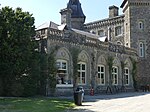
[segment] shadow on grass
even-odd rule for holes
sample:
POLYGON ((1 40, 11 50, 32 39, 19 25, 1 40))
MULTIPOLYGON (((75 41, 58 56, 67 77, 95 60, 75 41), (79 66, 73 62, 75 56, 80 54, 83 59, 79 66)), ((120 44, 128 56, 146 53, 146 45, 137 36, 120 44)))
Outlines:
POLYGON ((55 99, 41 98, 0 98, 0 112, 61 112, 69 108, 73 108, 74 107, 74 103, 71 101, 59 99, 55 99))

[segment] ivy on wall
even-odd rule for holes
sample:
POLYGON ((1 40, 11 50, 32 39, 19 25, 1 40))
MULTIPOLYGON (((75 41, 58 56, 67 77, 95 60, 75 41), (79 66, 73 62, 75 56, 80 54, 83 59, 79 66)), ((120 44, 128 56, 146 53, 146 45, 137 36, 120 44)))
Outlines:
POLYGON ((131 74, 132 72, 133 81, 133 85, 136 91, 137 89, 137 82, 136 78, 137 70, 137 61, 134 59, 130 57, 131 63, 132 61, 132 67, 133 65, 132 69, 131 74))
POLYGON ((77 86, 78 70, 78 56, 80 51, 78 50, 80 49, 74 48, 73 48, 69 51, 71 51, 73 66, 73 82, 74 92, 77 86))

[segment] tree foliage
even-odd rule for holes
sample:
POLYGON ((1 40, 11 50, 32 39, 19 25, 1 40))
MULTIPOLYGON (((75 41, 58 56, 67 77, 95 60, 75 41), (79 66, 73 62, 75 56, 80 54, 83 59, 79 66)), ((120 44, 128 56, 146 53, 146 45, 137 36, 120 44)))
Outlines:
POLYGON ((21 91, 18 95, 22 95, 27 89, 28 88, 34 85, 34 89, 37 83, 33 84, 34 83, 33 79, 37 79, 35 78, 38 77, 39 69, 38 65, 39 63, 38 56, 39 54, 35 52, 36 44, 36 43, 32 38, 35 34, 34 17, 28 12, 23 12, 21 8, 18 8, 14 10, 9 7, 5 7, 0 10, 0 77, 2 85, 2 91, 0 94, 7 96, 14 95, 18 96, 15 94, 19 92, 16 91, 21 91), (31 86, 29 86, 25 85, 27 84, 31 86), (17 89, 15 91, 14 87, 15 88, 17 89))
POLYGON ((56 78, 57 70, 58 70, 56 66, 56 64, 55 53, 58 49, 57 45, 54 49, 51 49, 51 51, 48 57, 48 78, 47 78, 49 82, 48 85, 49 83, 50 92, 50 96, 54 96, 55 95, 56 85, 57 83, 56 78))

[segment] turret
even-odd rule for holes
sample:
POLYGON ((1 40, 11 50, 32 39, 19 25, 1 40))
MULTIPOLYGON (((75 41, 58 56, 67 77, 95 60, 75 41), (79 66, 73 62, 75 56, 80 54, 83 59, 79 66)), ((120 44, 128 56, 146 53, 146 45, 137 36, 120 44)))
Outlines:
POLYGON ((72 12, 71 13, 71 24, 72 28, 78 29, 82 30, 83 28, 83 27, 85 20, 86 16, 84 14, 82 10, 81 3, 80 4, 79 0, 69 0, 68 5, 67 3, 67 7, 69 10, 70 8, 72 12))

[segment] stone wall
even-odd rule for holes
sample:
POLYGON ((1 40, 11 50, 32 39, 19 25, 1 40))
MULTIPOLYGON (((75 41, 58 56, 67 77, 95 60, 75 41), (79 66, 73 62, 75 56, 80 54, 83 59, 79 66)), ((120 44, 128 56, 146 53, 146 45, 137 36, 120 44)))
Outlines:
MULTIPOLYGON (((92 85, 92 83, 93 83, 95 91, 99 94, 100 90, 107 91, 103 89, 108 86, 109 82, 109 70, 107 62, 107 58, 110 56, 112 56, 114 60, 113 59, 114 66, 117 66, 118 68, 118 82, 117 86, 119 89, 122 85, 122 75, 121 62, 127 63, 127 65, 126 65, 129 69, 130 73, 130 77, 129 80, 130 84, 125 86, 128 87, 126 88, 133 89, 133 85, 132 72, 132 63, 130 59, 131 58, 136 59, 136 51, 132 49, 128 48, 126 48, 123 46, 113 44, 105 42, 102 42, 97 39, 93 38, 86 37, 85 35, 76 34, 73 32, 69 31, 58 31, 51 29, 47 40, 47 47, 49 53, 53 47, 54 48, 56 46, 59 48, 57 52, 56 50, 56 54, 61 54, 58 56, 56 55, 56 60, 59 59, 67 60, 68 64, 69 64, 68 69, 69 81, 70 79, 72 84, 73 82, 73 74, 72 57, 71 50, 74 49, 79 49, 78 61, 80 61, 86 63, 86 84, 82 85, 84 87, 86 95, 87 93, 88 95, 92 85), (97 66, 101 64, 105 66, 105 84, 101 85, 98 84, 97 77, 97 66), (67 35, 65 35, 66 33, 67 32, 67 35)), ((69 88, 64 88, 64 89, 61 87, 57 88, 57 94, 59 94, 58 90, 59 91, 68 91, 69 88)), ((72 91, 72 88, 70 88, 70 91, 72 91)))

